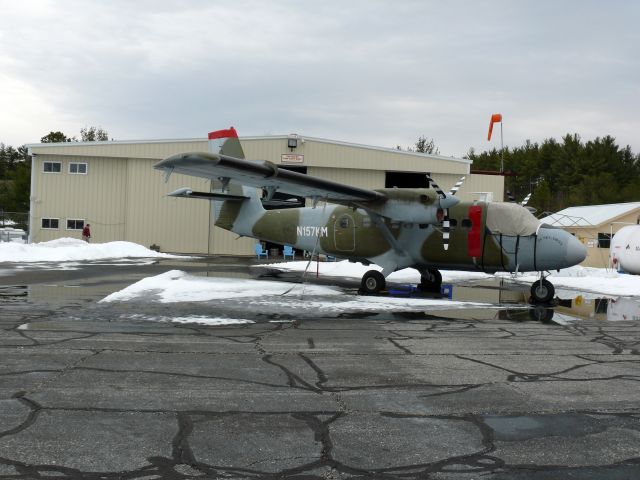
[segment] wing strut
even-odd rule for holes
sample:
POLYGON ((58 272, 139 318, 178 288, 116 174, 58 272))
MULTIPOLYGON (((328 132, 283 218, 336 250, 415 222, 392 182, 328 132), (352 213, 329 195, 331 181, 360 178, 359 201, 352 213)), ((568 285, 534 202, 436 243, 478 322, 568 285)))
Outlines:
POLYGON ((395 237, 392 235, 384 221, 383 221, 381 216, 368 210, 369 217, 370 216, 384 237, 392 247, 397 254, 403 256, 407 255, 405 251, 399 244, 395 237))
POLYGON ((164 182, 167 183, 168 183, 169 180, 172 173, 173 173, 174 167, 170 167, 164 170, 164 182))

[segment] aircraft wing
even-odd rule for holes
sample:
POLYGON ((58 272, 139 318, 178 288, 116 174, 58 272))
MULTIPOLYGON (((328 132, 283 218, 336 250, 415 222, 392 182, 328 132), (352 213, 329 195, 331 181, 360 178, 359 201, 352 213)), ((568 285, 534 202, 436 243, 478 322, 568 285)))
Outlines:
POLYGON ((228 179, 235 183, 310 198, 326 199, 340 203, 345 202, 372 202, 384 200, 388 197, 381 192, 350 186, 335 182, 280 168, 271 162, 267 161, 251 161, 218 154, 201 152, 174 155, 163 160, 154 165, 155 169, 165 171, 167 175, 172 172, 216 180, 223 180, 228 179))

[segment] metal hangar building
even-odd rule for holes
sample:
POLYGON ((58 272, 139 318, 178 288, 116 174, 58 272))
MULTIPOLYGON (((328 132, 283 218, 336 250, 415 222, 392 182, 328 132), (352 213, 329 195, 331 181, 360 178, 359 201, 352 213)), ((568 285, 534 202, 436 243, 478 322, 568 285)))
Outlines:
MULTIPOLYGON (((32 158, 29 242, 42 242, 64 237, 80 238, 82 225, 91 224, 93 241, 101 243, 120 240, 133 242, 146 246, 157 245, 164 252, 204 254, 253 255, 254 239, 242 238, 214 226, 213 210, 210 202, 203 200, 172 198, 165 195, 181 187, 188 187, 198 191, 210 191, 212 181, 174 173, 166 184, 162 173, 152 168, 156 162, 173 154, 208 150, 208 138, 168 140, 50 143, 28 145, 32 158)), ((370 189, 390 187, 427 187, 424 172, 429 172, 443 189, 449 190, 462 175, 468 176, 458 195, 463 201, 485 198, 503 200, 504 176, 470 174, 471 160, 399 150, 296 135, 277 136, 239 137, 247 159, 268 160, 282 167, 330 180, 370 189)))

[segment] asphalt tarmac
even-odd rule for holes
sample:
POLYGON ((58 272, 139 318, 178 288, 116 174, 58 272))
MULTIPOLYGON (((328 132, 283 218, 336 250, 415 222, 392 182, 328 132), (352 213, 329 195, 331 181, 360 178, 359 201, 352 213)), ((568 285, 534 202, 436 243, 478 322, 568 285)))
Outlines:
MULTIPOLYGON (((496 308, 384 313, 315 314, 246 312, 257 323, 219 327, 173 323, 165 319, 202 312, 226 315, 217 302, 159 304, 151 299, 119 303, 97 303, 100 299, 140 279, 177 268, 197 275, 255 277, 247 258, 112 264, 86 262, 73 265, 41 265, 26 269, 16 265, 0 266, 0 479, 96 479, 271 478, 318 479, 365 478, 398 479, 640 479, 640 330, 638 321, 611 322, 595 317, 571 318, 570 314, 518 305, 517 293, 503 286, 467 287, 472 294, 517 299, 496 308)), ((340 287, 355 290, 358 282, 345 280, 340 287)))

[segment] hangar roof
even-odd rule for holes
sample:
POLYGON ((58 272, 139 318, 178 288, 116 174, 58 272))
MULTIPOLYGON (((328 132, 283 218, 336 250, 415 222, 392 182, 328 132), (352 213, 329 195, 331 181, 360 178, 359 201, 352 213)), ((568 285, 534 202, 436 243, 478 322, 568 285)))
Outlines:
MULTIPOLYGON (((162 139, 140 140, 117 140, 85 142, 34 143, 25 145, 30 149, 36 149, 43 153, 46 151, 53 153, 59 148, 86 148, 103 146, 153 144, 161 144, 174 143, 176 144, 206 142, 206 138, 190 138, 188 139, 162 139)), ((392 153, 455 162, 466 164, 471 164, 472 160, 450 156, 437 155, 411 151, 399 150, 395 148, 382 147, 307 136, 296 135, 295 136, 302 140, 341 146, 380 151, 386 151, 392 153)), ((271 136, 240 136, 239 139, 247 141, 266 140, 286 140, 292 135, 273 135, 271 136)))
POLYGON ((632 202, 628 203, 610 204, 573 207, 567 208, 556 213, 540 219, 542 223, 554 226, 565 227, 593 227, 610 223, 615 219, 633 212, 635 210, 640 208, 640 202, 632 202))
MULTIPOLYGON (((311 141, 321 143, 326 143, 334 145, 358 148, 373 150, 386 151, 394 153, 401 153, 406 155, 410 155, 422 157, 427 157, 435 159, 471 164, 472 160, 448 156, 439 155, 408 151, 400 150, 394 148, 374 146, 328 139, 298 135, 295 136, 306 141, 311 141)), ((273 136, 240 136, 239 140, 265 140, 280 139, 285 140, 289 138, 289 135, 277 135, 273 136)))

